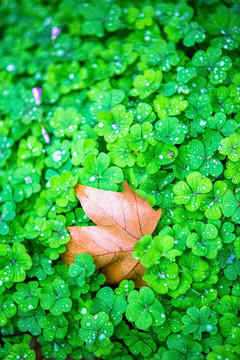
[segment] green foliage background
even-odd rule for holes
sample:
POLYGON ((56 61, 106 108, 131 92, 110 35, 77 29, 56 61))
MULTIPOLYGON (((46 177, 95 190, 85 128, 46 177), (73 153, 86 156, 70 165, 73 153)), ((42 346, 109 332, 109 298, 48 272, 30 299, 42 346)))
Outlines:
POLYGON ((201 360, 240 360, 240 229, 240 55, 240 0, 153 1, 75 0, 48 1, 38 0, 2 0, 0 7, 0 246, 0 359, 35 359, 31 338, 37 339, 45 358, 60 360, 100 357, 104 359, 129 360, 201 360), (68 270, 59 257, 65 250, 70 237, 66 227, 70 225, 83 226, 92 224, 76 199, 74 187, 77 182, 105 190, 121 191, 124 179, 155 208, 162 208, 162 216, 154 234, 145 236, 136 244, 133 254, 147 268, 144 277, 149 286, 135 291, 133 281, 125 281, 114 287, 106 286, 104 276, 95 270, 92 258, 86 254, 78 255, 68 270), (53 27, 61 30, 57 36, 50 36, 53 27), (32 88, 42 89, 41 97, 37 97, 32 88))

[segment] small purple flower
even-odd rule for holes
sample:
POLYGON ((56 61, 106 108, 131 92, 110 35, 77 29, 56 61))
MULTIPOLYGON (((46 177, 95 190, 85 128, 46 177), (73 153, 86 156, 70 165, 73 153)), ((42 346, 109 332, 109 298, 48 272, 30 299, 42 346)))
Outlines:
POLYGON ((61 33, 61 29, 58 27, 56 26, 52 28, 51 31, 51 39, 54 40, 55 40, 57 36, 61 33))
POLYGON ((41 99, 42 89, 40 88, 34 87, 33 89, 32 87, 32 93, 36 104, 38 107, 41 103, 41 99))
POLYGON ((44 139, 47 144, 50 143, 50 139, 49 135, 45 129, 46 128, 42 127, 42 134, 44 138, 44 139))

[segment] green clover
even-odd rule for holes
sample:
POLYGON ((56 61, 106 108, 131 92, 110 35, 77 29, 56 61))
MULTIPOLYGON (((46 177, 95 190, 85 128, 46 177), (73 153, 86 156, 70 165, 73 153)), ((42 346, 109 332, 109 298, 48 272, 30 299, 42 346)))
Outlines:
POLYGON ((68 286, 64 281, 60 279, 56 279, 50 284, 45 284, 40 293, 40 303, 41 307, 45 310, 49 310, 50 312, 56 316, 60 315, 64 312, 69 312, 71 309, 72 305, 72 301, 70 298, 70 292, 68 286))
POLYGON ((233 101, 235 100, 230 96, 230 90, 228 87, 224 86, 220 86, 217 88, 213 88, 210 93, 211 99, 211 103, 212 107, 215 112, 222 112, 226 114, 231 114, 235 112, 238 112, 240 107, 238 103, 233 101))
POLYGON ((185 246, 187 237, 190 233, 190 231, 188 228, 184 228, 180 225, 178 224, 176 224, 172 226, 167 226, 161 229, 159 233, 160 236, 169 236, 173 238, 174 242, 174 250, 177 250, 181 255, 184 250, 185 250, 185 246))
POLYGON ((206 359, 209 360, 217 360, 223 358, 221 359, 237 360, 238 360, 239 355, 236 354, 233 346, 229 344, 224 344, 226 345, 216 345, 214 346, 212 351, 208 354, 206 359))
POLYGON ((50 258, 43 254, 37 255, 39 254, 34 254, 32 260, 32 265, 31 269, 28 270, 27 274, 30 278, 33 277, 37 277, 38 280, 44 280, 46 279, 48 275, 52 275, 54 272, 54 270, 51 265, 52 265, 52 261, 50 258))
POLYGON ((176 196, 174 198, 175 203, 178 205, 184 204, 185 208, 189 211, 194 212, 200 207, 197 201, 199 194, 205 194, 210 192, 212 188, 212 181, 208 178, 203 178, 199 172, 193 172, 187 176, 186 181, 188 182, 180 181, 173 186, 173 191, 176 196))
POLYGON ((233 242, 235 240, 236 236, 235 232, 235 228, 233 224, 229 222, 224 222, 221 227, 219 234, 221 238, 223 243, 227 244, 233 242))
POLYGON ((90 313, 94 315, 98 314, 99 312, 103 312, 109 316, 109 320, 110 320, 114 327, 119 324, 122 320, 123 316, 122 314, 126 311, 127 305, 127 303, 124 296, 122 295, 115 295, 113 291, 110 287, 104 287, 97 292, 96 296, 93 300, 90 309, 90 313))
POLYGON ((170 290, 174 290, 177 288, 179 281, 178 271, 178 267, 176 263, 171 263, 170 260, 165 258, 161 258, 158 264, 150 267, 149 268, 145 270, 143 279, 147 282, 149 286, 153 287, 153 289, 157 292, 161 294, 165 294, 170 290))
MULTIPOLYGON (((180 251, 174 248, 174 239, 172 236, 166 235, 164 236, 155 236, 150 247, 148 251, 147 250, 149 260, 151 261, 151 265, 158 263, 158 262, 162 256, 172 261, 175 261, 175 257, 181 255, 180 251)), ((140 261, 144 266, 146 266, 141 260, 140 261)))
POLYGON ((187 118, 194 120, 191 124, 194 129, 198 132, 200 133, 204 132, 204 129, 207 123, 206 119, 212 114, 212 108, 210 104, 210 97, 206 94, 199 96, 199 94, 195 93, 191 93, 188 97, 187 102, 188 100, 188 106, 185 112, 187 118))
POLYGON ((192 170, 196 170, 199 169, 202 174, 206 176, 211 175, 217 178, 223 171, 223 167, 222 162, 218 159, 214 153, 217 150, 215 141, 211 145, 196 139, 194 139, 188 143, 187 149, 189 156, 189 164, 192 170))
POLYGON ((214 129, 219 130, 222 134, 224 136, 229 136, 234 133, 238 127, 238 126, 237 122, 231 119, 227 119, 226 115, 222 112, 217 112, 214 116, 208 117, 206 121, 207 121, 207 127, 211 128, 209 129, 214 129))
POLYGON ((2 168, 5 166, 6 162, 9 158, 11 155, 11 148, 13 144, 13 139, 9 138, 5 135, 1 135, 0 138, 0 168, 2 168))
POLYGON ((154 146, 149 145, 147 149, 144 153, 139 153, 139 154, 137 158, 137 164, 141 167, 146 167, 146 169, 149 174, 153 174, 157 172, 159 170, 162 165, 166 165, 171 163, 174 162, 178 154, 178 149, 174 146, 168 145, 161 142, 159 142, 154 146))
POLYGON ((17 308, 12 299, 10 295, 0 295, 0 327, 5 326, 10 318, 11 318, 16 314, 17 308))
POLYGON ((25 246, 20 243, 14 243, 11 248, 8 244, 7 247, 7 252, 6 256, 0 258, 0 279, 4 281, 8 281, 21 282, 25 280, 26 276, 26 271, 30 269, 32 265, 31 257, 27 254, 25 246))
POLYGON ((212 190, 207 194, 205 194, 199 195, 197 201, 199 205, 199 208, 201 211, 205 211, 205 215, 208 219, 212 220, 216 220, 222 217, 222 210, 224 195, 226 194, 227 190, 227 185, 225 182, 221 181, 216 181, 213 186, 212 190))
POLYGON ((42 149, 43 145, 39 142, 35 136, 29 136, 26 140, 24 139, 21 140, 18 149, 17 154, 19 159, 18 162, 21 167, 22 162, 24 165, 25 160, 40 156, 42 152, 42 149))
POLYGON ((136 51, 134 51, 134 47, 133 44, 125 43, 127 44, 122 44, 122 42, 118 40, 113 40, 108 44, 108 48, 102 55, 104 60, 108 61, 108 65, 111 70, 113 74, 115 74, 119 75, 125 72, 128 66, 134 63, 138 55, 136 51))
POLYGON ((121 16, 122 10, 118 5, 109 3, 105 0, 100 3, 96 0, 93 0, 92 3, 86 3, 82 8, 82 14, 84 18, 83 26, 83 30, 85 34, 90 35, 95 35, 99 37, 103 37, 105 30, 112 32, 116 30, 120 27, 120 21, 119 17, 121 16))
POLYGON ((159 326, 163 324, 166 318, 165 311, 162 305, 157 298, 155 299, 153 291, 147 287, 142 287, 139 292, 135 290, 131 291, 128 297, 128 304, 126 312, 126 318, 131 322, 135 322, 136 327, 141 330, 147 330, 151 326, 159 326))
POLYGON ((80 169, 78 173, 80 182, 85 185, 106 190, 117 191, 119 182, 120 184, 123 180, 123 175, 122 170, 115 166, 110 166, 109 168, 110 162, 110 157, 104 153, 100 153, 98 156, 94 155, 89 155, 86 159, 84 163, 84 167, 80 169))
MULTIPOLYGON (((38 339, 39 344, 41 345, 41 349, 42 355, 46 358, 50 359, 54 357, 57 360, 61 360, 66 359, 69 354, 72 354, 72 346, 65 340, 67 339, 61 340, 56 340, 52 342, 45 341, 42 335, 38 339)), ((80 340, 79 343, 81 344, 80 340)))
POLYGON ((167 118, 163 118, 158 121, 155 125, 155 130, 154 134, 157 140, 159 140, 169 145, 181 144, 184 140, 188 130, 187 126, 183 124, 175 117, 169 117, 167 118))
POLYGON ((22 312, 19 308, 18 312, 18 316, 19 315, 17 324, 20 331, 23 332, 30 332, 31 335, 35 336, 39 336, 42 332, 41 328, 39 324, 40 320, 44 315, 45 317, 45 312, 39 305, 36 309, 28 311, 29 312, 22 312))
POLYGON ((191 248, 194 255, 200 256, 204 256, 208 259, 214 259, 217 254, 218 250, 220 250, 222 246, 221 240, 219 236, 218 237, 218 232, 217 228, 213 225, 209 223, 205 224, 201 222, 197 222, 195 226, 195 232, 191 233, 188 237, 186 243, 187 247, 191 248))
POLYGON ((184 37, 183 40, 183 44, 188 47, 191 47, 195 45, 195 43, 201 43, 206 39, 206 35, 203 27, 202 27, 196 22, 194 21, 190 23, 184 23, 182 27, 181 28, 180 32, 182 32, 184 37))
POLYGON ((38 168, 34 168, 32 164, 26 164, 24 167, 18 168, 14 171, 13 176, 12 182, 16 189, 19 193, 19 201, 20 201, 24 198, 29 198, 31 195, 39 192, 41 188, 40 185, 40 169, 38 168))
POLYGON ((229 161, 226 163, 226 168, 224 172, 224 175, 226 179, 230 179, 231 180, 233 184, 239 184, 240 182, 240 160, 237 161, 239 162, 235 162, 229 161))
POLYGON ((77 199, 76 198, 75 192, 73 188, 77 183, 78 178, 77 177, 72 175, 71 172, 67 171, 63 172, 61 176, 55 176, 50 179, 50 184, 51 188, 48 191, 49 196, 55 198, 56 204, 62 207, 66 207, 67 206, 69 202, 73 202, 77 199))
POLYGON ((145 70, 143 74, 144 75, 137 75, 134 80, 133 83, 134 88, 131 91, 131 95, 135 97, 135 96, 139 96, 141 100, 147 97, 151 94, 158 90, 161 85, 162 79, 163 76, 161 71, 160 70, 155 72, 154 70, 145 70))
POLYGON ((13 203, 9 202, 7 202, 0 206, 1 215, 0 220, 0 235, 6 235, 8 234, 10 229, 9 228, 8 222, 9 222, 14 219, 16 214, 14 210, 14 206, 13 203))
MULTIPOLYGON (((116 105, 122 103, 125 97, 125 93, 121 90, 115 89, 108 91, 104 91, 100 88, 101 90, 96 93, 98 94, 95 94, 93 99, 94 101, 90 108, 90 113, 96 116, 98 112, 102 111, 103 110, 109 111, 116 105)), ((81 131, 81 132, 85 139, 90 137, 86 137, 86 131, 81 131)), ((96 135, 95 131, 92 135, 92 136, 96 135)), ((94 140, 96 140, 96 138, 92 137, 94 140)), ((93 90, 96 91, 96 89, 93 90)))
POLYGON ((217 322, 217 318, 212 316, 210 308, 205 306, 200 309, 197 308, 193 306, 194 307, 190 307, 187 311, 187 315, 184 315, 182 319, 184 325, 182 329, 183 333, 186 335, 193 333, 193 339, 196 340, 201 340, 202 338, 202 332, 206 332, 214 334, 218 331, 216 326, 217 322))
POLYGON ((166 97, 162 94, 158 94, 153 102, 153 105, 154 109, 157 113, 159 118, 169 118, 167 117, 172 116, 174 117, 178 115, 183 111, 185 110, 188 105, 188 103, 184 98, 182 95, 175 95, 170 98, 166 97))
POLYGON ((22 343, 18 344, 15 344, 10 347, 8 356, 5 357, 5 360, 17 360, 21 359, 28 360, 35 360, 36 355, 34 351, 35 350, 30 349, 28 344, 22 343))
POLYGON ((43 337, 45 341, 63 340, 65 337, 67 333, 68 327, 68 322, 64 316, 63 315, 55 316, 52 314, 48 314, 45 316, 41 317, 40 321, 39 322, 40 327, 43 329, 43 337))
POLYGON ((185 254, 180 258, 179 263, 181 269, 188 273, 192 278, 194 282, 201 282, 207 279, 209 271, 209 266, 208 262, 204 260, 200 257, 195 255, 191 252, 189 254, 185 254))
POLYGON ((152 106, 148 105, 150 104, 140 102, 137 106, 137 107, 129 111, 133 113, 134 121, 134 122, 139 123, 148 122, 152 122, 156 119, 156 115, 152 110, 152 106))
POLYGON ((90 255, 86 254, 77 254, 75 258, 75 264, 71 264, 69 268, 68 273, 70 277, 76 278, 78 286, 82 288, 85 284, 85 278, 89 277, 93 274, 95 270, 95 266, 93 263, 93 259, 90 255))
POLYGON ((193 65, 198 68, 204 68, 208 70, 209 72, 209 78, 211 83, 214 84, 219 84, 223 82, 226 78, 227 77, 227 73, 226 71, 230 69, 232 65, 231 59, 227 56, 222 56, 222 50, 214 47, 209 47, 206 52, 202 50, 198 50, 194 55, 192 61, 193 65))
POLYGON ((141 57, 140 63, 138 65, 139 70, 144 70, 149 67, 156 67, 162 71, 170 71, 172 67, 176 67, 180 60, 179 54, 176 50, 174 42, 172 41, 167 42, 162 39, 157 40, 159 41, 153 42, 151 47, 147 48, 141 57))
POLYGON ((107 314, 103 312, 99 312, 98 314, 94 315, 90 315, 86 314, 81 321, 81 327, 79 330, 79 335, 80 339, 86 343, 86 348, 89 349, 101 349, 105 348, 111 344, 110 338, 113 334, 114 328, 112 324, 109 320, 109 318, 107 314))
POLYGON ((59 139, 54 141, 54 144, 50 145, 47 149, 47 153, 48 155, 45 159, 45 163, 48 168, 60 169, 58 168, 60 168, 66 163, 70 156, 71 143, 67 140, 60 141, 59 139))
POLYGON ((98 153, 97 144, 95 140, 91 139, 80 139, 75 145, 74 143, 71 150, 72 156, 71 161, 74 166, 79 166, 80 164, 83 165, 85 160, 87 156, 92 154, 97 155, 98 153))
POLYGON ((240 206, 239 208, 240 200, 240 195, 239 191, 235 193, 237 194, 235 195, 231 192, 233 191, 227 191, 223 199, 224 204, 222 209, 223 215, 227 217, 231 217, 232 221, 235 223, 239 224, 240 218, 240 206))
POLYGON ((114 142, 118 138, 123 138, 128 134, 129 128, 132 123, 133 119, 133 114, 130 112, 126 112, 126 108, 122 105, 116 105, 110 111, 102 111, 97 114, 98 123, 95 128, 99 136, 104 136, 105 141, 110 143, 114 142))
POLYGON ((130 149, 130 145, 131 143, 129 139, 128 138, 129 133, 126 138, 116 140, 114 143, 109 143, 107 144, 107 148, 109 151, 108 155, 109 155, 114 164, 121 168, 128 166, 130 167, 134 165, 136 161, 136 156, 133 151, 133 150, 130 149))
POLYGON ((74 212, 68 212, 65 217, 66 217, 66 225, 68 226, 79 225, 86 226, 90 220, 84 212, 85 211, 81 208, 76 208, 74 212))
POLYGON ((232 134, 231 136, 223 139, 220 144, 221 144, 221 146, 219 152, 224 155, 227 155, 228 159, 229 159, 234 162, 236 162, 239 160, 240 156, 240 135, 238 134, 232 134))
POLYGON ((38 305, 39 301, 38 294, 38 282, 36 281, 31 281, 26 284, 25 283, 21 283, 16 285, 16 292, 14 292, 13 297, 14 301, 18 304, 18 308, 22 311, 24 312, 28 312, 30 310, 36 309, 38 305))
POLYGON ((139 260, 140 259, 141 264, 144 266, 148 267, 154 264, 154 259, 149 256, 149 250, 151 247, 153 241, 153 237, 150 235, 144 235, 134 246, 134 252, 133 250, 132 255, 135 259, 139 260))
POLYGON ((135 7, 129 7, 126 16, 126 21, 131 24, 134 24, 136 28, 141 30, 153 24, 153 18, 155 14, 154 8, 151 6, 146 5, 146 6, 141 7, 141 9, 139 9, 135 7))
POLYGON ((178 156, 175 161, 173 165, 173 172, 176 178, 180 180, 185 180, 185 179, 191 172, 191 170, 189 164, 189 155, 187 149, 187 145, 182 145, 178 150, 178 156))
POLYGON ((124 295, 125 297, 128 296, 131 291, 134 290, 135 285, 133 281, 131 280, 122 280, 119 285, 114 291, 115 294, 118 295, 124 295))
POLYGON ((51 219, 47 220, 47 225, 49 231, 51 231, 47 234, 41 234, 42 238, 40 238, 40 242, 54 249, 58 248, 62 245, 66 244, 70 239, 70 236, 68 231, 65 226, 66 220, 64 216, 62 215, 58 215, 55 219, 51 219))
POLYGON ((163 354, 163 360, 172 360, 176 359, 183 360, 203 360, 202 350, 202 346, 198 342, 194 341, 190 335, 185 335, 182 333, 178 334, 172 334, 168 337, 167 341, 167 345, 169 350, 163 354))
POLYGON ((203 25, 206 29, 208 33, 214 36, 211 40, 211 44, 215 47, 223 48, 230 51, 235 49, 239 46, 240 38, 240 29, 238 15, 233 12, 229 9, 224 7, 223 9, 220 9, 213 13, 207 19, 204 19, 203 25))
POLYGON ((137 151, 143 152, 147 150, 148 144, 155 146, 157 142, 153 134, 153 129, 152 124, 148 122, 145 122, 140 125, 141 124, 136 124, 132 125, 130 129, 130 133, 127 136, 128 141, 129 139, 130 145, 130 149, 134 151, 135 152, 139 152, 137 151))
POLYGON ((129 334, 129 335, 124 338, 124 341, 127 346, 132 354, 135 355, 141 354, 144 357, 148 357, 152 354, 157 350, 157 346, 155 342, 153 340, 151 335, 147 333, 141 332, 139 332, 135 330, 131 330, 129 334))

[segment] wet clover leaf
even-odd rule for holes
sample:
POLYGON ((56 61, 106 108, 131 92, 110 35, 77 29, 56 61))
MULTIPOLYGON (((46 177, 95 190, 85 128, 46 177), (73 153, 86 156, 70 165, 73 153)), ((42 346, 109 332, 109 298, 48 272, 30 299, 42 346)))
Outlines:
POLYGON ((92 139, 82 139, 77 142, 77 143, 72 145, 71 154, 72 152, 72 157, 71 161, 74 166, 79 166, 80 164, 83 165, 85 160, 87 156, 92 154, 96 155, 98 154, 97 143, 92 139))
POLYGON ((231 136, 223 139, 220 144, 221 144, 221 146, 219 150, 220 153, 227 156, 231 161, 236 162, 239 160, 240 156, 240 135, 238 134, 232 134, 231 136))
POLYGON ((82 117, 82 115, 78 113, 74 107, 70 107, 66 109, 60 108, 59 108, 55 111, 51 119, 50 120, 50 124, 53 129, 55 129, 55 135, 60 138, 65 136, 70 137, 78 130, 78 126, 80 125, 82 117))
POLYGON ((130 112, 132 112, 134 117, 134 122, 139 123, 143 123, 144 121, 149 122, 153 122, 156 118, 156 114, 152 111, 152 107, 149 104, 145 103, 139 103, 135 109, 131 109, 130 112))
POLYGON ((120 27, 120 21, 119 17, 121 16, 122 11, 120 7, 116 4, 112 4, 105 0, 100 4, 97 0, 93 0, 92 3, 93 4, 85 2, 82 9, 82 13, 84 18, 83 29, 85 34, 91 35, 95 34, 99 37, 103 37, 105 30, 112 32, 116 30, 120 27))
POLYGON ((195 232, 191 233, 188 237, 186 243, 187 247, 191 248, 194 255, 206 257, 208 259, 212 259, 216 257, 218 251, 222 248, 222 244, 221 239, 218 235, 218 229, 213 225, 209 223, 205 224, 201 222, 197 222, 195 226, 195 232))
POLYGON ((131 291, 128 297, 128 304, 126 314, 127 319, 131 322, 135 322, 136 328, 143 330, 147 330, 151 326, 159 326, 163 324, 166 318, 165 311, 162 305, 157 298, 155 299, 153 291, 147 287, 142 287, 139 292, 135 290, 131 291))
POLYGON ((131 91, 131 95, 135 97, 135 96, 139 96, 141 100, 147 97, 151 94, 158 90, 161 84, 163 75, 161 71, 147 70, 145 70, 143 74, 144 75, 137 75, 133 82, 134 87, 131 91))
POLYGON ((187 311, 187 315, 184 315, 182 319, 184 324, 183 329, 183 333, 186 335, 193 333, 193 339, 196 340, 201 340, 202 336, 202 333, 205 332, 214 334, 218 331, 216 326, 217 322, 217 318, 211 315, 211 311, 210 308, 205 306, 200 309, 197 308, 193 306, 194 307, 190 307, 187 311))
POLYGON ((109 318, 107 314, 103 312, 99 312, 98 314, 94 315, 90 315, 86 314, 81 321, 81 327, 79 331, 79 335, 80 339, 84 341, 87 349, 94 349, 96 350, 105 348, 111 344, 110 338, 113 334, 114 328, 112 324, 109 320, 109 318))
POLYGON ((0 295, 0 327, 5 326, 10 318, 11 318, 16 314, 17 308, 12 299, 10 295, 0 295))
POLYGON ((78 286, 83 287, 85 283, 85 278, 89 277, 94 273, 95 269, 95 265, 93 264, 93 260, 91 256, 87 254, 77 254, 75 258, 75 264, 71 264, 68 271, 70 277, 76 278, 78 286))
POLYGON ((103 312, 110 316, 109 317, 109 318, 113 325, 116 326, 122 321, 123 317, 123 313, 125 313, 127 307, 127 303, 125 299, 125 296, 119 294, 115 295, 113 291, 110 287, 104 287, 97 292, 96 296, 93 300, 90 309, 90 313, 94 315, 100 313, 98 312, 103 312))
POLYGON ((189 142, 187 146, 187 152, 189 156, 189 165, 192 170, 198 170, 205 176, 210 175, 214 177, 218 177, 223 171, 223 165, 221 161, 217 157, 215 153, 217 150, 217 146, 218 144, 214 142, 209 144, 210 143, 199 141, 201 140, 194 139, 189 142))
POLYGON ((157 265, 154 265, 145 270, 143 279, 157 292, 161 294, 166 294, 170 290, 175 290, 179 284, 178 267, 176 263, 171 263, 169 259, 163 258, 161 258, 158 263, 157 265))
POLYGON ((135 330, 131 330, 129 334, 124 339, 124 341, 127 346, 132 354, 135 355, 141 354, 142 356, 147 357, 151 355, 152 354, 154 354, 157 349, 157 345, 156 344, 153 340, 150 334, 143 332, 139 332, 135 330))
POLYGON ((36 309, 38 305, 39 301, 38 294, 38 289, 39 289, 37 281, 31 281, 27 284, 23 283, 19 284, 16 285, 16 289, 17 291, 13 294, 13 298, 16 303, 17 303, 20 310, 24 312, 28 312, 30 310, 36 309))
POLYGON ((133 116, 131 112, 126 112, 126 108, 122 105, 117 105, 110 110, 110 112, 106 111, 102 111, 98 113, 97 117, 98 123, 95 128, 99 136, 104 136, 105 141, 112 143, 119 138, 124 138, 127 134, 129 130, 130 124, 131 126, 133 120, 133 116))
MULTIPOLYGON (((107 148, 109 151, 108 155, 109 155, 112 162, 116 165, 121 168, 125 168, 127 166, 131 167, 132 166, 136 163, 137 158, 135 153, 134 155, 134 151, 130 149, 130 145, 131 143, 128 137, 129 136, 125 137, 126 138, 116 140, 114 143, 109 143, 107 144, 107 148)), ((134 148, 137 145, 135 144, 134 148)))
POLYGON ((222 50, 214 47, 209 47, 206 52, 202 50, 198 50, 194 55, 192 61, 193 65, 197 68, 205 68, 208 72, 209 70, 209 78, 212 84, 219 84, 223 82, 227 76, 227 72, 226 71, 230 69, 232 65, 231 59, 227 56, 222 56, 222 50))
POLYGON ((127 138, 130 142, 130 148, 135 152, 139 152, 137 151, 143 152, 147 149, 148 145, 149 144, 153 146, 155 146, 157 142, 154 136, 152 124, 147 122, 145 122, 140 125, 138 124, 131 125, 130 132, 127 136, 127 138))
POLYGON ((197 200, 199 205, 199 209, 202 211, 205 211, 205 215, 208 219, 212 220, 216 220, 220 218, 221 218, 222 214, 223 198, 227 191, 227 185, 225 182, 221 181, 216 181, 213 186, 213 187, 212 191, 207 194, 203 194, 199 196, 197 200))
POLYGON ((200 194, 205 194, 210 192, 212 188, 212 181, 208 178, 203 178, 199 172, 195 172, 188 175, 185 182, 181 181, 174 185, 173 191, 176 196, 174 198, 175 203, 179 205, 184 203, 185 208, 189 211, 193 212, 197 210, 199 206, 197 199, 200 194))
POLYGON ((154 109, 157 113, 159 118, 167 118, 171 116, 175 117, 185 110, 188 105, 188 103, 184 98, 182 95, 174 95, 172 98, 166 97, 162 94, 156 96, 156 98, 153 102, 154 109))
POLYGON ((40 297, 40 303, 41 307, 45 310, 49 310, 50 312, 56 316, 60 315, 65 312, 69 312, 71 309, 72 305, 72 301, 70 298, 70 293, 68 285, 62 280, 61 279, 57 279, 52 282, 52 284, 45 284, 41 290, 40 297))
POLYGON ((13 203, 9 202, 7 202, 0 206, 1 215, 0 218, 0 235, 5 235, 9 233, 9 227, 8 223, 15 218, 16 212, 15 214, 13 203))
POLYGON ((80 169, 78 173, 79 175, 80 182, 85 185, 98 188, 98 187, 105 190, 109 190, 116 191, 118 188, 118 184, 123 181, 123 175, 122 170, 115 166, 110 166, 109 168, 110 162, 110 157, 104 153, 100 153, 97 158, 95 155, 89 155, 86 159, 84 163, 84 167, 80 169))
POLYGON ((8 281, 21 282, 25 280, 26 276, 26 271, 30 269, 32 265, 32 261, 30 256, 27 253, 26 249, 24 245, 20 243, 14 243, 11 248, 8 244, 7 247, 7 255, 4 257, 0 257, 0 279, 4 281, 8 281))
POLYGON ((48 194, 52 197, 55 198, 56 204, 62 207, 66 207, 67 206, 69 202, 73 202, 77 199, 76 198, 75 192, 73 188, 76 184, 78 179, 77 176, 73 176, 70 172, 67 171, 62 173, 61 177, 57 176, 52 177, 50 181, 50 186, 52 187, 48 190, 48 194))
POLYGON ((65 315, 61 315, 55 316, 52 314, 46 314, 48 315, 42 317, 39 322, 40 327, 43 329, 43 337, 45 341, 49 341, 60 340, 64 339, 67 333, 68 327, 68 322, 64 316, 65 315))
POLYGON ((175 117, 169 117, 167 118, 163 118, 158 121, 155 125, 155 132, 154 132, 156 139, 161 141, 169 145, 181 144, 184 140, 188 130, 187 126, 182 123, 175 117))

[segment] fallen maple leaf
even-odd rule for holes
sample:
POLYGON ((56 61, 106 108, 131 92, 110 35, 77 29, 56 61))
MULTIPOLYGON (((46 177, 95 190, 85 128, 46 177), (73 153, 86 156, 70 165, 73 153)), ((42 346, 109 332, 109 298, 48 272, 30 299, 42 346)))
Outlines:
POLYGON ((132 257, 132 253, 135 244, 144 234, 152 234, 161 216, 161 209, 155 211, 146 200, 138 194, 125 182, 123 184, 124 189, 123 193, 102 190, 78 184, 75 187, 76 194, 86 214, 97 226, 72 226, 68 227, 71 237, 70 241, 64 254, 62 254, 62 259, 68 266, 74 262, 75 256, 79 253, 88 253, 93 257, 97 269, 101 268, 105 276, 108 283, 118 283, 124 279, 132 279, 137 287, 147 284, 142 279, 144 268, 139 261, 132 257))

